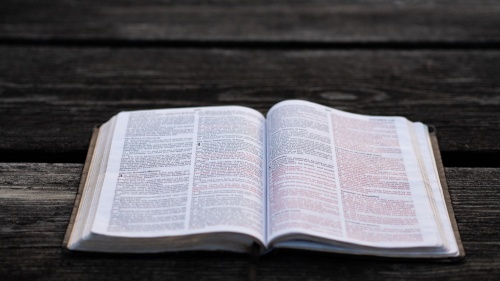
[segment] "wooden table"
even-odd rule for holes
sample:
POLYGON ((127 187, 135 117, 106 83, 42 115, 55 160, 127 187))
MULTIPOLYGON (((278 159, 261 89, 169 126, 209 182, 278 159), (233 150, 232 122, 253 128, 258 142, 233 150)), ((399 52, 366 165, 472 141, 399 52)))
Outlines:
POLYGON ((182 280, 246 279, 281 280, 345 280, 468 279, 483 280, 500 278, 500 3, 488 0, 356 1, 339 0, 297 1, 176 1, 79 1, 5 0, 0 3, 0 279, 77 280, 119 280, 123 279, 182 280), (292 98, 309 100, 340 109, 365 114, 401 115, 436 126, 456 217, 467 255, 463 262, 454 264, 423 262, 361 260, 324 254, 299 252, 278 252, 257 260, 231 253, 183 253, 152 255, 110 255, 69 253, 60 247, 71 212, 92 128, 122 110, 235 104, 253 107, 264 113, 276 102, 292 98))

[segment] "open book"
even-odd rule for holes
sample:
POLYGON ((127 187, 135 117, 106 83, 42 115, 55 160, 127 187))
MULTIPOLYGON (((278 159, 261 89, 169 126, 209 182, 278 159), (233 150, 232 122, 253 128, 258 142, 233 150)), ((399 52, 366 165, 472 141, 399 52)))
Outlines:
POLYGON ((263 253, 276 248, 300 249, 360 255, 395 257, 456 258, 464 255, 444 180, 439 174, 442 170, 439 150, 433 149, 433 138, 424 124, 410 121, 402 117, 367 116, 349 113, 306 101, 290 100, 273 105, 266 117, 253 109, 237 106, 206 107, 122 112, 100 127, 92 143, 74 213, 65 238, 65 246, 72 250, 107 252, 152 252, 198 250, 221 250, 248 253, 256 243, 263 253))

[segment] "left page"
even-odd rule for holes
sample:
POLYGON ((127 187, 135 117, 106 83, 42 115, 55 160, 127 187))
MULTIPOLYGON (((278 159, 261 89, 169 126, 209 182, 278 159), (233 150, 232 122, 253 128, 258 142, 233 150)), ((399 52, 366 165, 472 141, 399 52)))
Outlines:
POLYGON ((265 118, 258 112, 249 108, 234 106, 210 107, 123 112, 118 115, 112 141, 110 154, 103 185, 92 229, 92 233, 121 237, 158 237, 217 232, 233 232, 247 234, 264 242, 265 223, 265 171, 265 118))

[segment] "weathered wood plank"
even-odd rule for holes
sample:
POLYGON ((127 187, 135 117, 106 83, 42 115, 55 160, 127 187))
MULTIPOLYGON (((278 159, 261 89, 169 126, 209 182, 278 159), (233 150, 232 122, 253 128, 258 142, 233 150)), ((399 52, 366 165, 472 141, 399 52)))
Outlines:
POLYGON ((486 169, 446 168, 446 174, 457 222, 459 226, 464 240, 469 241, 500 241, 500 169, 486 169))
POLYGON ((4 161, 39 161, 36 156, 47 155, 42 161, 60 161, 55 155, 69 155, 67 162, 83 162, 92 127, 108 120, 112 115, 124 110, 234 104, 253 107, 264 113, 274 104, 284 99, 305 99, 340 109, 363 114, 398 115, 437 126, 442 152, 475 152, 500 153, 500 79, 500 51, 436 51, 306 50, 177 49, 135 48, 90 48, 0 47, 0 154, 4 161))
POLYGON ((83 165, 79 164, 57 164, 59 163, 45 164, 43 163, 37 164, 17 163, 1 164, 0 162, 0 190, 13 189, 11 190, 36 191, 61 192, 69 191, 73 193, 76 189, 79 183, 83 165))
POLYGON ((440 264, 418 261, 414 262, 358 260, 349 257, 309 252, 278 251, 253 262, 248 256, 225 253, 176 253, 156 255, 116 255, 71 253, 63 250, 60 246, 72 206, 82 165, 78 164, 16 163, 0 163, 0 275, 3 280, 26 278, 41 280, 66 280, 71 279, 106 280, 117 280, 125 278, 147 278, 153 280, 181 278, 185 280, 211 280, 225 278, 236 280, 246 280, 255 273, 258 280, 346 280, 351 279, 376 280, 427 279, 440 280, 496 280, 500 275, 500 219, 498 215, 500 198, 500 168, 447 168, 446 172, 455 211, 467 255, 466 260, 457 264, 440 264))
MULTIPOLYGON (((71 212, 82 168, 81 164, 16 163, 0 163, 0 225, 3 230, 0 234, 0 248, 19 247, 32 247, 59 246, 71 212)), ((500 242, 500 217, 498 213, 500 209, 500 168, 446 168, 447 178, 453 204, 463 241, 500 242)))
POLYGON ((369 42, 499 42, 500 34, 497 28, 500 24, 500 4, 496 1, 483 0, 479 1, 456 1, 442 0, 408 1, 385 0, 369 1, 322 0, 312 1, 236 1, 226 0, 205 2, 201 1, 114 1, 108 0, 74 1, 6 0, 1 3, 0 16, 0 38, 9 39, 59 39, 108 40, 183 41, 227 41, 244 42, 259 41, 282 42, 331 42, 335 43, 354 42, 364 43, 369 42))
POLYGON ((500 247, 499 243, 489 243, 465 242, 467 256, 464 262, 457 264, 434 264, 430 262, 404 262, 391 260, 385 261, 360 260, 350 257, 342 257, 338 258, 329 256, 303 252, 299 254, 279 253, 272 257, 259 263, 258 268, 258 275, 270 280, 408 280, 474 280, 478 279, 497 280, 500 276, 498 253, 500 247))
POLYGON ((109 255, 68 253, 56 248, 26 249, 0 249, 0 274, 3 280, 97 280, 135 280, 139 279, 156 280, 336 280, 486 280, 497 280, 500 276, 500 263, 498 257, 500 245, 471 242, 466 244, 468 256, 464 262, 456 264, 447 264, 427 262, 377 261, 311 253, 298 252, 276 253, 252 263, 247 256, 224 253, 191 253, 148 255, 109 255), (249 278, 253 274, 256 278, 249 278))
POLYGON ((0 249, 0 275, 3 280, 115 280, 247 280, 251 266, 246 256, 230 254, 208 254, 203 255, 193 254, 147 255, 100 255, 68 253, 61 249, 51 248, 43 248, 41 249, 0 249))
POLYGON ((83 166, 79 164, 0 164, 0 214, 0 248, 21 247, 37 247, 54 246, 61 243, 72 209, 83 166), (33 240, 34 244, 26 243, 26 238, 33 240))

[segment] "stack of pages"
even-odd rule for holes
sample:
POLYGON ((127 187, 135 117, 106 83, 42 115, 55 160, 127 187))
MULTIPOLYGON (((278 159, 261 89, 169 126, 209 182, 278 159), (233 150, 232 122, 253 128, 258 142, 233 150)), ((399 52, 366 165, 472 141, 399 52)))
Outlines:
POLYGON ((220 250, 238 252, 250 252, 256 243, 264 253, 277 248, 298 249, 360 255, 418 258, 458 258, 464 255, 451 207, 435 137, 426 125, 400 117, 368 116, 349 113, 306 101, 290 100, 274 105, 265 117, 256 110, 238 106, 203 107, 122 112, 97 129, 92 142, 73 216, 65 240, 65 246, 72 250, 104 252, 152 252, 203 250, 220 250))

